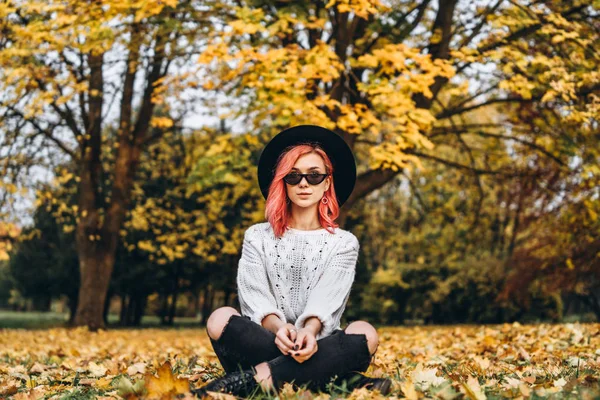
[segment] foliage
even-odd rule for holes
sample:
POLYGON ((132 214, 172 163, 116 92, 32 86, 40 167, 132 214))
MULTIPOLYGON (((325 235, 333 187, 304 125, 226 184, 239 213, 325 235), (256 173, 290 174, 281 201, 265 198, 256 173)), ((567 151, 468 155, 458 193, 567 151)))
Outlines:
MULTIPOLYGON (((598 85, 599 57, 593 47, 599 36, 594 19, 598 15, 592 1, 552 2, 491 1, 478 4, 454 1, 381 2, 375 0, 360 2, 333 1, 299 2, 244 1, 231 4, 229 14, 220 14, 224 28, 213 33, 198 62, 205 71, 204 89, 232 95, 231 114, 243 120, 247 128, 271 134, 284 127, 301 123, 315 123, 336 130, 354 150, 358 163, 358 183, 342 214, 350 219, 344 227, 359 231, 366 253, 359 268, 358 292, 370 282, 402 286, 399 272, 407 265, 424 265, 434 271, 451 270, 438 279, 448 295, 461 278, 469 282, 477 273, 470 268, 474 259, 500 266, 507 273, 513 269, 516 283, 532 284, 529 289, 481 268, 489 283, 506 284, 506 288, 493 291, 507 302, 512 298, 520 307, 528 307, 532 296, 550 299, 553 318, 560 317, 560 295, 579 290, 600 313, 600 303, 597 294, 597 258, 590 256, 598 233, 594 224, 571 228, 567 245, 552 220, 575 217, 572 209, 594 217, 599 206, 598 85), (578 284, 556 279, 556 286, 544 281, 545 265, 563 263, 583 252, 587 257, 576 267, 578 284), (523 271, 541 271, 525 280, 518 280, 523 271), (458 272, 464 266, 467 275, 458 272), (583 241, 587 250, 577 245, 583 241)), ((483 285, 476 285, 483 299, 491 295, 483 285)), ((358 317, 360 304, 351 303, 351 314, 358 317)), ((387 306, 394 308, 398 299, 387 299, 387 306)))
POLYGON ((11 291, 14 287, 14 283, 9 271, 8 263, 4 262, 0 262, 0 308, 4 308, 8 306, 11 295, 11 291))
POLYGON ((210 1, 202 2, 155 1, 61 2, 31 0, 3 2, 0 6, 2 37, 0 44, 0 87, 4 95, 0 104, 1 124, 0 149, 3 159, 2 169, 9 181, 27 181, 33 166, 49 169, 66 159, 70 160, 77 187, 75 233, 82 283, 75 323, 101 328, 103 311, 123 221, 130 202, 133 180, 143 149, 169 129, 175 129, 176 121, 186 111, 179 97, 193 90, 196 81, 193 70, 183 68, 187 58, 202 46, 203 30, 209 27, 210 1), (110 152, 104 146, 110 142, 110 152))
MULTIPOLYGON (((0 262, 9 260, 8 254, 12 250, 13 246, 13 242, 19 237, 20 231, 18 227, 13 224, 8 223, 0 221, 0 262)), ((2 217, 1 213, 0 217, 2 217)))
POLYGON ((412 323, 416 322, 437 324, 460 323, 493 323, 513 321, 535 322, 552 320, 557 321, 562 319, 562 302, 559 293, 548 293, 535 286, 523 288, 518 299, 509 298, 503 301, 497 300, 505 283, 506 275, 502 262, 494 258, 468 258, 463 262, 448 266, 435 266, 424 264, 399 264, 384 270, 376 270, 361 295, 364 314, 381 323, 412 323))
POLYGON ((16 288, 23 296, 44 302, 49 306, 51 298, 56 298, 62 295, 67 296, 72 307, 76 306, 79 286, 79 280, 78 261, 73 242, 73 234, 64 233, 62 227, 48 209, 49 207, 44 206, 38 208, 34 216, 35 226, 25 229, 9 262, 11 275, 16 283, 16 288))
MULTIPOLYGON (((380 330, 380 344, 375 358, 367 372, 371 376, 389 376, 393 379, 392 398, 416 399, 424 397, 484 399, 503 397, 544 398, 573 394, 581 398, 597 396, 600 390, 598 383, 600 369, 598 355, 600 326, 596 324, 524 325, 515 323, 501 325, 385 328, 380 330)), ((21 399, 45 397, 49 399, 94 397, 108 399, 171 398, 178 392, 185 398, 193 398, 189 390, 221 375, 222 371, 204 330, 151 330, 131 331, 125 330, 91 333, 84 329, 54 329, 43 331, 3 330, 0 334, 0 395, 21 399), (23 345, 29 350, 23 353, 23 345)), ((342 387, 330 386, 331 392, 322 394, 320 398, 378 398, 377 394, 360 388, 350 393, 342 387)), ((290 385, 286 385, 279 398, 313 398, 317 395, 301 389, 295 393, 290 385)), ((258 398, 272 398, 261 394, 258 398)))
MULTIPOLYGON (((488 2, 480 6, 454 1, 433 3, 428 1, 387 3, 374 0, 361 2, 330 1, 284 3, 247 1, 232 4, 230 14, 222 14, 227 28, 215 31, 199 60, 205 70, 204 89, 225 91, 235 97, 231 113, 243 118, 255 129, 268 126, 272 130, 300 123, 316 123, 338 131, 359 155, 359 181, 375 180, 357 199, 381 185, 380 174, 370 170, 389 169, 384 183, 411 164, 420 165, 420 156, 445 137, 432 141, 432 128, 461 129, 458 134, 478 133, 482 127, 471 124, 468 112, 482 108, 492 109, 496 104, 542 104, 562 120, 579 124, 583 137, 591 134, 597 114, 598 57, 591 47, 598 35, 590 21, 594 12, 590 1, 561 3, 539 2, 532 6, 519 2, 488 2), (495 75, 478 72, 487 67, 498 70, 495 75)), ((500 131, 506 140, 514 136, 502 121, 487 126, 500 131)), ((550 151, 563 152, 561 141, 546 138, 547 146, 554 146, 550 151)))
MULTIPOLYGON (((597 9, 593 0, 533 2, 493 0, 479 3, 453 1, 331 1, 291 2, 252 0, 231 2, 167 1, 81 3, 26 1, 0 4, 3 37, 0 41, 0 87, 5 94, 0 105, 0 176, 0 258, 6 258, 6 210, 13 208, 36 167, 51 168, 60 188, 38 193, 38 201, 51 203, 65 233, 75 233, 83 289, 79 323, 98 328, 113 266, 117 265, 112 290, 139 305, 152 290, 176 303, 178 292, 196 291, 209 279, 229 302, 243 230, 262 218, 263 203, 255 181, 255 167, 261 146, 278 130, 299 123, 315 123, 333 129, 345 139, 357 156, 359 176, 355 190, 342 212, 341 225, 360 235, 363 252, 359 266, 358 291, 373 281, 373 291, 406 288, 405 274, 428 271, 430 300, 417 300, 422 318, 439 313, 448 296, 491 299, 499 293, 485 286, 504 284, 499 299, 526 307, 533 298, 555 299, 567 292, 580 294, 600 316, 596 254, 599 204, 598 95, 597 9), (208 109, 223 120, 242 124, 239 136, 205 127, 198 136, 182 129, 186 114, 202 101, 193 95, 199 87, 206 92, 208 109), (477 273, 478 262, 487 266, 477 273)), ((386 314, 404 307, 396 297, 385 303, 386 314)), ((460 312, 460 318, 490 318, 484 312, 460 312)), ((355 300, 349 310, 358 317, 360 306, 355 300)))
MULTIPOLYGON (((254 182, 255 169, 253 165, 260 143, 251 136, 233 136, 209 129, 186 136, 169 132, 151 145, 143 154, 141 167, 135 177, 131 210, 127 214, 122 230, 109 295, 122 297, 124 310, 121 322, 125 324, 139 324, 148 296, 158 292, 162 298, 171 296, 171 303, 176 304, 178 294, 189 291, 196 292, 210 282, 214 288, 234 291, 235 258, 240 250, 244 229, 261 219, 259 202, 264 201, 254 182)), ((73 243, 73 230, 78 217, 76 176, 70 172, 69 165, 57 167, 58 180, 38 193, 37 211, 33 229, 27 229, 11 260, 13 274, 22 287, 33 290, 21 290, 25 296, 55 297, 63 292, 52 289, 59 287, 69 291, 69 296, 76 303, 78 286, 76 265, 77 257, 73 243), (40 260, 31 262, 36 255, 40 255, 40 260)), ((161 304, 157 312, 165 317, 171 312, 161 304)), ((110 141, 105 148, 110 149, 110 141)))

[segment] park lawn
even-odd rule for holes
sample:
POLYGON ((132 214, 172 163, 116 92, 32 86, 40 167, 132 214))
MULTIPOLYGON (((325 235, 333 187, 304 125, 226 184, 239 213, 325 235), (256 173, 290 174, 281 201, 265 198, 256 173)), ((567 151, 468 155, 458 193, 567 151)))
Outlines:
MULTIPOLYGON (((5 328, 28 329, 46 329, 62 327, 67 327, 68 323, 68 313, 48 312, 20 312, 0 310, 0 329, 5 328)), ((175 326, 180 327, 198 327, 198 322, 197 318, 185 317, 175 317, 175 326)), ((142 327, 162 328, 159 316, 146 316, 142 318, 141 323, 142 327)), ((119 328, 119 316, 114 314, 109 314, 107 318, 110 326, 114 328, 119 328)))
MULTIPOLYGON (((500 325, 468 325, 380 328, 380 347, 367 373, 372 376, 390 376, 394 383, 391 397, 413 399, 425 397, 444 399, 465 398, 598 398, 600 394, 600 324, 554 324, 522 325, 515 323, 500 325)), ((0 398, 11 397, 16 399, 153 398, 191 398, 190 387, 198 387, 222 373, 204 329, 169 329, 110 330, 93 333, 83 329, 54 328, 43 330, 0 329, 0 398)), ((342 387, 332 387, 330 394, 321 394, 319 399, 336 398, 372 398, 374 394, 362 389, 349 393, 342 387)), ((279 397, 309 399, 314 395, 302 390, 295 393, 288 385, 279 397)))

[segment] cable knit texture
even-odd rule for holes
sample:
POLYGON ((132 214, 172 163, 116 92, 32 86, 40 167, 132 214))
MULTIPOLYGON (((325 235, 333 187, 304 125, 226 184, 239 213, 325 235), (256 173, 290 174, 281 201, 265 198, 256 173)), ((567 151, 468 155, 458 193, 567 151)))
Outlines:
POLYGON ((348 299, 354 278, 359 249, 359 241, 351 232, 340 229, 334 229, 334 235, 323 229, 308 231, 288 229, 281 238, 276 238, 269 222, 252 225, 245 233, 237 277, 238 293, 242 315, 250 317, 252 321, 261 324, 263 318, 270 314, 276 314, 282 321, 291 323, 300 329, 309 317, 318 317, 322 324, 322 328, 316 339, 327 337, 336 329, 340 329, 340 320, 348 299))

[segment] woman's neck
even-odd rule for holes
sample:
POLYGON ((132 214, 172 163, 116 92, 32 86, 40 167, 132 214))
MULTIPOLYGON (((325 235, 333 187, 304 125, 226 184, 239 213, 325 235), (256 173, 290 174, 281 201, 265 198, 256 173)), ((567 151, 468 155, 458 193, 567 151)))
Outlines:
POLYGON ((317 212, 317 207, 306 208, 296 207, 295 208, 293 204, 290 220, 288 225, 292 228, 300 230, 313 230, 322 228, 321 224, 320 224, 317 212))

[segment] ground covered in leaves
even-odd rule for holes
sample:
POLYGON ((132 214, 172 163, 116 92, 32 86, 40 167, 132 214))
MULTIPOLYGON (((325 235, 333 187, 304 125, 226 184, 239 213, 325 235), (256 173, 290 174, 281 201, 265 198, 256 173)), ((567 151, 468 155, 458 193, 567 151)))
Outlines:
MULTIPOLYGON (((521 325, 516 323, 506 325, 379 328, 381 342, 377 355, 368 372, 372 376, 390 376, 394 383, 390 396, 398 398, 478 399, 491 398, 600 398, 600 324, 521 325)), ((84 329, 51 329, 47 330, 0 330, 0 398, 29 399, 83 399, 192 398, 189 387, 198 387, 222 373, 204 329, 166 330, 150 329, 101 331, 93 334, 84 329)), ((288 385, 279 397, 308 399, 351 398, 373 398, 374 393, 361 389, 350 393, 343 387, 331 387, 331 392, 318 394, 300 390, 295 392, 288 385)))

